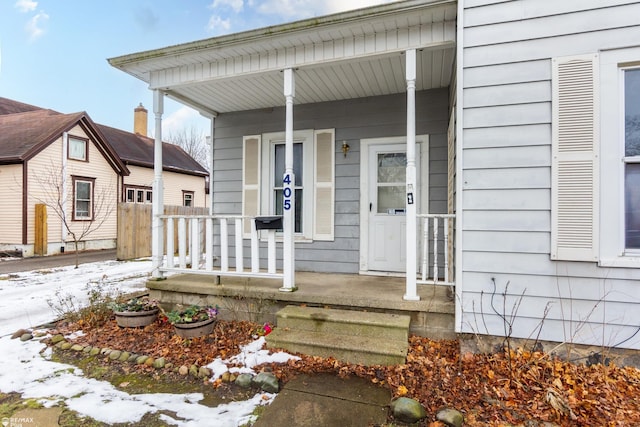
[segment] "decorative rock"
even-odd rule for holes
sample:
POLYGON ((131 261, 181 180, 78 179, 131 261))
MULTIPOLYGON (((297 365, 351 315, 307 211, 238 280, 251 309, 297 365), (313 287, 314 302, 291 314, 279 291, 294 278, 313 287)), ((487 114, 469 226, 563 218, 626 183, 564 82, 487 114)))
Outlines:
POLYGON ((155 360, 154 358, 150 357, 148 357, 144 364, 151 367, 152 366, 154 366, 155 360))
POLYGON ((279 390, 279 383, 277 377, 273 373, 265 372, 261 372, 254 377, 252 381, 255 384, 260 387, 263 391, 273 393, 277 393, 279 390))
POLYGON ((29 330, 23 329, 18 329, 11 337, 11 339, 15 339, 20 338, 24 335, 26 334, 30 334, 31 333, 29 330))
POLYGON ((54 345, 65 340, 64 336, 61 334, 56 334, 58 335, 54 335, 51 339, 51 343, 54 345))
POLYGON ((189 374, 192 376, 197 377, 198 375, 199 368, 195 365, 191 365, 189 368, 189 374))
POLYGON ((187 366, 183 365, 179 367, 178 372, 181 375, 186 376, 189 372, 189 368, 187 366))
POLYGON ((67 350, 71 348, 72 346, 72 344, 68 342, 64 341, 60 347, 61 350, 67 350))
POLYGON ((225 372, 221 374, 220 379, 224 382, 231 382, 230 378, 231 376, 230 372, 229 371, 225 371, 225 372))
POLYGON ((436 417, 437 420, 445 424, 449 427, 462 427, 464 418, 463 414, 456 410, 447 408, 441 410, 437 412, 436 417))
POLYGON ((132 363, 136 361, 139 356, 138 354, 131 354, 127 360, 127 362, 132 362, 132 363))
POLYGON ((23 341, 28 341, 32 339, 33 339, 33 335, 30 333, 24 333, 24 334, 20 336, 20 340, 23 341))
POLYGON ((121 353, 121 354, 118 358, 118 360, 124 362, 128 360, 131 355, 129 352, 125 351, 121 353))
POLYGON ((426 412, 423 406, 418 402, 416 400, 404 397, 399 397, 391 402, 391 410, 395 419, 402 422, 410 424, 415 423, 427 416, 426 412))
POLYGON ((140 365, 145 364, 145 363, 149 357, 145 355, 143 355, 136 358, 135 362, 140 365))
POLYGON ((89 355, 94 356, 99 354, 101 350, 100 348, 96 347, 92 347, 89 353, 89 355))
POLYGON ((114 350, 110 352, 108 356, 110 360, 115 360, 119 358, 122 352, 118 350, 114 350))
POLYGON ((79 352, 84 350, 84 346, 83 346, 79 344, 75 344, 71 346, 71 350, 79 352))
POLYGON ((165 366, 166 369, 170 369, 173 368, 173 364, 171 363, 167 363, 165 366))
POLYGON ((86 346, 85 348, 84 346, 83 352, 86 353, 90 353, 91 349, 92 351, 92 346, 86 346))
POLYGON ((200 366, 198 373, 198 377, 202 378, 206 378, 211 376, 212 374, 211 370, 204 366, 202 366, 201 368, 200 366))
POLYGON ((66 342, 67 341, 61 341, 57 343, 56 342, 55 347, 60 349, 66 342))
POLYGON ((108 355, 112 350, 108 348, 103 348, 100 352, 101 355, 108 355))
POLYGON ((249 388, 252 384, 252 380, 253 378, 251 374, 245 373, 241 373, 243 374, 238 375, 236 379, 235 380, 235 384, 241 387, 245 388, 249 388))
POLYGON ((164 358, 162 357, 159 358, 154 360, 153 367, 157 369, 161 369, 165 367, 166 362, 164 358))

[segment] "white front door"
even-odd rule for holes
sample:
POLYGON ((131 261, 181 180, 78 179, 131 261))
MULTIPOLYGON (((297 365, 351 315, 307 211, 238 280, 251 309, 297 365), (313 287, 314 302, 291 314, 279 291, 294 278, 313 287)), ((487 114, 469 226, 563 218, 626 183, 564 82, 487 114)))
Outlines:
POLYGON ((406 267, 406 218, 405 214, 406 198, 406 144, 369 145, 369 195, 368 265, 368 271, 404 272, 406 267))

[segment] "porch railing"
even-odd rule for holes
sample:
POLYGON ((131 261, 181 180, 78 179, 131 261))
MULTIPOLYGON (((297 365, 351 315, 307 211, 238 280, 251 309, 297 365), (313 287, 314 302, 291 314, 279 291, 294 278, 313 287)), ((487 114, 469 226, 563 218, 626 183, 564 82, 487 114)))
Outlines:
POLYGON ((259 230, 266 237, 267 247, 267 262, 265 267, 260 267, 260 237, 253 218, 235 215, 195 215, 190 216, 180 215, 162 215, 166 232, 164 260, 160 270, 164 272, 174 272, 252 277, 283 278, 283 274, 276 271, 276 247, 275 230, 259 230), (244 221, 251 223, 250 236, 250 265, 245 268, 244 221))
POLYGON ((453 256, 453 236, 455 214, 418 214, 417 216, 420 223, 422 232, 420 241, 421 245, 419 265, 420 267, 420 273, 416 283, 421 284, 446 285, 450 286, 454 285, 453 276, 453 266, 452 262, 453 256))

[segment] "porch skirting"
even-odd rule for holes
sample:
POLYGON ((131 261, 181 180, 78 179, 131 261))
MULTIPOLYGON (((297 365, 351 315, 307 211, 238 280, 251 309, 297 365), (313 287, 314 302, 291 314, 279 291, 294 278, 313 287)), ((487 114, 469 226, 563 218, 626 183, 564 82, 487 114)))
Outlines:
POLYGON ((454 339, 454 303, 447 295, 447 289, 441 286, 423 285, 418 286, 419 301, 405 301, 402 297, 405 291, 405 278, 356 275, 296 272, 297 293, 279 292, 282 280, 259 278, 221 277, 218 285, 218 277, 193 274, 174 275, 164 280, 149 280, 147 286, 151 297, 159 300, 165 309, 171 309, 177 304, 187 305, 196 304, 218 305, 220 309, 219 318, 227 320, 249 320, 261 323, 268 322, 276 325, 276 312, 288 305, 301 305, 407 315, 411 318, 410 333, 435 339, 454 339))

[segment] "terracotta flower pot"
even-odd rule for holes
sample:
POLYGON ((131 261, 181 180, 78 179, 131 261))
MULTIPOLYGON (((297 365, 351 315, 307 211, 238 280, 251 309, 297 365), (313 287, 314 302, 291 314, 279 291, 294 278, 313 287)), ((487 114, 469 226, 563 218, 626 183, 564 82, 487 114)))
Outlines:
POLYGON ((209 334, 213 331, 215 324, 215 318, 211 318, 206 320, 198 322, 188 323, 177 323, 173 324, 176 334, 182 338, 192 338, 201 337, 209 334))
POLYGON ((123 327, 143 327, 148 325, 155 321, 159 310, 155 308, 154 310, 133 312, 114 312, 118 326, 123 327))

